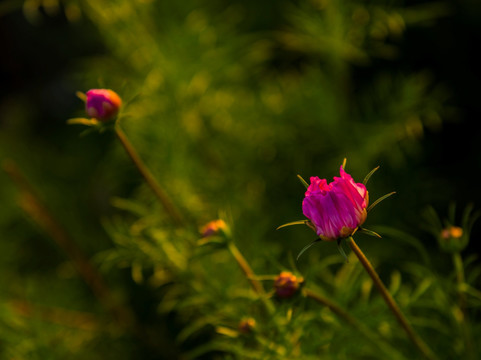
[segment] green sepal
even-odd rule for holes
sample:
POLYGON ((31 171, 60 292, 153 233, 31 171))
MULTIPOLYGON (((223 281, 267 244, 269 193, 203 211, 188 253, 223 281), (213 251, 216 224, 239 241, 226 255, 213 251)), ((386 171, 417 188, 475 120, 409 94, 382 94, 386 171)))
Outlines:
POLYGON ((77 97, 84 102, 88 101, 87 100, 87 97, 85 93, 78 91, 77 90, 76 95, 77 97))
POLYGON ((307 225, 308 221, 309 220, 298 220, 300 221, 295 221, 284 224, 276 228, 276 230, 278 230, 285 227, 289 226, 298 225, 307 225))
POLYGON ((67 120, 67 124, 71 125, 82 124, 80 125, 91 126, 97 126, 99 125, 99 121, 94 118, 89 119, 87 118, 72 118, 67 120))
POLYGON ((309 186, 309 184, 301 177, 303 176, 298 175, 297 176, 300 181, 306 188, 307 190, 309 186))
POLYGON ((298 261, 301 255, 316 243, 321 241, 321 239, 319 238, 315 240, 314 241, 307 245, 301 250, 297 256, 296 261, 298 261))
POLYGON ((361 232, 374 237, 381 238, 383 238, 379 234, 371 230, 359 227, 358 230, 361 232))
POLYGON ((366 185, 372 175, 378 170, 380 166, 378 166, 376 167, 369 172, 366 176, 363 181, 363 184, 366 185))
POLYGON ((346 254, 342 246, 342 239, 338 239, 337 242, 337 246, 340 253, 342 255, 346 262, 347 263, 349 262, 346 254))
POLYGON ((395 194, 397 192, 391 192, 379 198, 375 201, 368 207, 367 212, 371 211, 374 207, 382 201, 391 196, 395 194))

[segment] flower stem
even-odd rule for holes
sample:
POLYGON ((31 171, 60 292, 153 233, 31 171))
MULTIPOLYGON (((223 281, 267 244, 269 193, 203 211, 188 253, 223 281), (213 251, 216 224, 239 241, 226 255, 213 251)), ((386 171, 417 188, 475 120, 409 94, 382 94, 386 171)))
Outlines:
POLYGON ((259 295, 261 299, 264 303, 269 313, 273 313, 274 309, 273 305, 268 299, 264 288, 260 281, 257 278, 254 272, 240 251, 237 247, 232 240, 227 240, 227 246, 229 251, 236 261, 250 283, 254 291, 259 295))
POLYGON ((307 288, 303 288, 302 292, 306 297, 310 298, 323 305, 327 307, 334 313, 345 321, 349 324, 357 328, 358 328, 359 322, 354 318, 345 310, 338 305, 322 295, 317 293, 312 290, 307 288))
POLYGON ((115 132, 122 145, 136 167, 147 183, 155 194, 167 213, 171 218, 175 224, 180 225, 183 223, 183 218, 175 207, 170 199, 161 186, 152 174, 148 167, 145 164, 140 157, 132 144, 128 139, 122 129, 116 123, 115 128, 115 132))
POLYGON ((380 337, 362 323, 352 316, 345 310, 337 304, 318 293, 305 287, 302 291, 305 296, 327 307, 335 314, 362 334, 367 339, 370 341, 387 355, 391 359, 403 359, 403 356, 396 350, 379 338, 380 337))
POLYGON ((426 359, 433 360, 437 358, 430 348, 428 346, 419 336, 412 327, 394 299, 388 291, 374 268, 352 237, 349 237, 348 242, 350 247, 366 270, 369 275, 380 292, 384 300, 410 339, 416 346, 424 356, 426 359))
POLYGON ((453 261, 455 269, 456 275, 459 304, 460 313, 456 318, 462 330, 463 335, 465 343, 467 354, 469 359, 474 359, 474 354, 473 343, 471 339, 471 334, 468 323, 466 317, 466 298, 465 294, 462 290, 462 287, 465 282, 464 266, 461 254, 457 252, 453 254, 453 261))

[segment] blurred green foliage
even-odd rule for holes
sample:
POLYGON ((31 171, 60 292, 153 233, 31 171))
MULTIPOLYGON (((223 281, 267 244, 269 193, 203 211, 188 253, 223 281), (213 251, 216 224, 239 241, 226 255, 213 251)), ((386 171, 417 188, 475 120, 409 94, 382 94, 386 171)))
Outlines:
MULTIPOLYGON (((315 235, 306 227, 275 231, 277 225, 302 218, 301 203, 304 192, 295 175, 333 177, 346 156, 348 170, 358 182, 375 166, 382 165, 369 184, 371 201, 394 189, 398 194, 375 209, 365 224, 385 237, 375 240, 359 235, 359 240, 413 325, 441 359, 478 358, 481 352, 475 340, 479 330, 479 268, 474 250, 464 254, 463 276, 460 281, 459 257, 454 261, 437 247, 437 239, 421 232, 420 213, 428 203, 443 209, 459 195, 461 202, 470 200, 446 174, 453 166, 435 156, 436 138, 460 113, 451 90, 428 68, 420 68, 410 61, 406 34, 454 16, 454 7, 448 3, 426 2, 409 6, 399 1, 260 1, 31 0, 4 2, 0 14, 11 29, 22 29, 7 41, 30 45, 4 58, 12 91, 3 91, 0 106, 0 158, 13 160, 38 197, 30 201, 20 180, 0 174, 0 282, 0 357, 7 359, 325 359, 418 358, 417 350, 410 344, 352 254, 346 264, 332 244, 318 243, 296 263, 292 259, 315 235), (111 132, 80 135, 85 128, 65 125, 68 118, 85 116, 82 102, 75 98, 75 91, 106 87, 117 91, 125 102, 117 121, 185 218, 186 225, 175 228, 111 132), (303 275, 306 286, 334 302, 356 320, 354 325, 324 304, 319 304, 304 293, 283 301, 272 295, 272 278, 284 269, 303 275), (266 294, 255 293, 225 243, 233 240, 266 288, 266 294), (199 246, 199 227, 220 216, 232 228, 232 239, 217 236, 199 246), (253 332, 245 334, 238 330, 240 320, 250 317, 256 319, 253 332), (98 269, 106 284, 97 284, 86 263, 98 269), (15 68, 16 56, 30 57, 15 68), (428 167, 429 162, 444 166, 441 171, 428 167), (62 247, 62 241, 75 244, 75 250, 62 247)), ((461 161, 475 161, 480 157, 474 152, 461 161)))

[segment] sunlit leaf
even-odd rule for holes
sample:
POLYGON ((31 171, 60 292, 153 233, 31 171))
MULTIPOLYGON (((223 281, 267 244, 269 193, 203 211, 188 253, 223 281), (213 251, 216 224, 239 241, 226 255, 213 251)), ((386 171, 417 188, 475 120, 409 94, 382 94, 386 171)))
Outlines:
POLYGON ((303 176, 297 175, 298 178, 305 187, 307 190, 309 186, 309 184, 301 177, 303 176))
POLYGON ((296 225, 307 225, 308 221, 309 220, 298 220, 300 221, 295 221, 284 224, 276 228, 276 230, 278 230, 285 227, 296 225))
POLYGON ((370 178, 380 167, 378 166, 376 167, 369 172, 366 176, 363 181, 363 184, 366 185, 370 178))
POLYGON ((359 227, 358 230, 359 231, 368 235, 379 238, 383 238, 379 234, 371 230, 364 228, 359 227))

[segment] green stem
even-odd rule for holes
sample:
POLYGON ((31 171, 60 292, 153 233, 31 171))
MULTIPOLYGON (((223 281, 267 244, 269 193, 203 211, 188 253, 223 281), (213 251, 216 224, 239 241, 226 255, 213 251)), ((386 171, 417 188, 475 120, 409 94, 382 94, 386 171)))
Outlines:
POLYGON ((352 237, 349 237, 348 242, 350 247, 357 257, 369 275, 380 292, 384 300, 410 339, 416 346, 424 356, 426 359, 433 360, 437 358, 428 346, 419 336, 412 327, 394 299, 388 291, 374 268, 352 237))
POLYGON ((453 261, 455 269, 456 275, 458 296, 459 302, 460 316, 457 316, 456 319, 459 323, 462 330, 463 335, 465 343, 467 353, 470 359, 474 359, 474 354, 473 343, 471 339, 471 335, 470 331, 469 326, 466 320, 466 298, 465 293, 461 290, 465 282, 465 277, 463 261, 461 256, 459 252, 453 253, 453 261))
POLYGON ((273 314, 274 308, 272 302, 268 299, 264 288, 260 281, 258 281, 256 276, 254 272, 240 251, 237 247, 232 240, 228 240, 227 245, 229 251, 236 261, 246 277, 250 283, 254 291, 259 295, 261 299, 264 303, 269 313, 273 314))
POLYGON ((132 144, 128 139, 122 129, 116 123, 115 128, 115 132, 122 145, 136 167, 147 183, 155 194, 167 213, 177 225, 181 225, 183 222, 183 218, 177 210, 166 193, 145 164, 140 157, 132 144))
POLYGON ((327 307, 334 313, 345 321, 349 324, 356 328, 359 328, 360 323, 354 318, 345 310, 335 303, 321 295, 307 288, 303 288, 302 292, 306 297, 310 298, 323 305, 327 307))
POLYGON ((355 318, 351 316, 348 312, 332 301, 318 293, 317 293, 310 289, 304 288, 302 291, 305 296, 312 299, 317 302, 329 308, 331 311, 342 319, 363 335, 376 346, 380 349, 391 359, 403 359, 404 357, 395 349, 390 346, 380 339, 378 335, 373 332, 366 326, 355 318))

